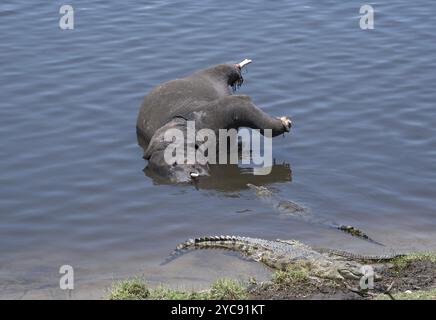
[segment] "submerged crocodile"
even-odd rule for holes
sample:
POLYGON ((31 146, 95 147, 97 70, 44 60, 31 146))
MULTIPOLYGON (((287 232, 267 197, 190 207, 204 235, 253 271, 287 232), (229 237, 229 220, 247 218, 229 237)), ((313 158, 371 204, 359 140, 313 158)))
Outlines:
POLYGON ((189 249, 222 249, 234 251, 274 269, 285 270, 293 265, 301 266, 308 270, 310 275, 316 277, 338 280, 351 279, 360 279, 362 275, 362 263, 367 262, 371 262, 382 263, 403 255, 404 254, 378 255, 359 255, 337 250, 323 249, 314 249, 302 243, 295 240, 267 240, 255 238, 235 236, 224 236, 211 236, 192 239, 178 245, 172 255, 174 257, 189 249))
POLYGON ((342 225, 325 219, 321 219, 310 214, 308 209, 294 202, 287 200, 282 199, 274 195, 274 193, 269 189, 263 186, 258 186, 251 184, 247 184, 247 188, 248 187, 255 192, 256 196, 269 205, 281 213, 289 215, 303 220, 308 222, 323 225, 335 229, 342 231, 353 236, 370 242, 375 244, 384 245, 372 239, 362 231, 352 226, 342 225))

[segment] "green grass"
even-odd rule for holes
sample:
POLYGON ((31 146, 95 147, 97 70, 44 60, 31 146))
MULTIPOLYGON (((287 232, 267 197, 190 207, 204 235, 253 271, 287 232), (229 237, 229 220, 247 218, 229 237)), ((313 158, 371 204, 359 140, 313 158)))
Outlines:
MULTIPOLYGON (((426 291, 422 290, 418 291, 413 291, 410 293, 405 293, 405 292, 393 294, 394 299, 397 300, 436 300, 436 288, 426 291)), ((391 300, 391 298, 387 295, 383 294, 376 296, 376 300, 391 300)))
POLYGON ((176 290, 160 286, 153 289, 149 289, 145 281, 139 278, 133 278, 116 283, 110 290, 107 298, 110 300, 143 300, 147 299, 152 300, 202 300, 206 299, 211 300, 242 300, 248 298, 247 290, 240 282, 229 279, 220 279, 215 282, 208 291, 200 292, 188 292, 176 290))
POLYGON ((150 292, 147 285, 141 278, 136 278, 127 280, 114 284, 110 290, 108 300, 145 300, 150 296, 150 292))
POLYGON ((151 290, 149 298, 151 300, 202 300, 207 298, 207 295, 205 293, 189 292, 179 291, 161 286, 151 290))
POLYGON ((248 298, 247 290, 240 282, 230 279, 219 279, 212 285, 209 294, 209 299, 214 300, 243 300, 248 298))
POLYGON ((404 256, 398 257, 392 260, 393 265, 396 270, 402 270, 406 268, 412 263, 416 261, 428 261, 436 264, 436 254, 430 253, 412 253, 414 254, 409 254, 404 256))
POLYGON ((307 270, 303 268, 290 268, 285 271, 279 270, 274 273, 272 279, 272 283, 279 286, 292 286, 299 283, 307 283, 309 280, 309 274, 307 270))

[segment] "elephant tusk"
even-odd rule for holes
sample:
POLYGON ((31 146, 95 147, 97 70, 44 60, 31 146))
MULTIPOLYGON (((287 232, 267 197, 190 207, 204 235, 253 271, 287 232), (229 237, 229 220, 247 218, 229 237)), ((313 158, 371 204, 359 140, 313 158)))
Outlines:
POLYGON ((196 172, 191 172, 190 174, 191 178, 196 178, 200 175, 196 172))
POLYGON ((244 60, 238 64, 237 65, 240 69, 244 68, 244 67, 252 62, 252 60, 248 59, 246 59, 244 60))

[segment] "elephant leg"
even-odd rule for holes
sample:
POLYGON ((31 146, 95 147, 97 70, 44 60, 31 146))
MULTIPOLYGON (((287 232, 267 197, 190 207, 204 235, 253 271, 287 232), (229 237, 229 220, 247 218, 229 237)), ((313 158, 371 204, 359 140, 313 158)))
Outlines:
POLYGON ((248 96, 228 96, 214 101, 198 110, 192 113, 192 118, 198 122, 202 128, 209 128, 213 130, 246 127, 254 129, 259 129, 263 135, 265 129, 271 129, 273 137, 289 131, 291 126, 291 120, 287 117, 276 118, 272 117, 253 104, 251 100, 248 96))

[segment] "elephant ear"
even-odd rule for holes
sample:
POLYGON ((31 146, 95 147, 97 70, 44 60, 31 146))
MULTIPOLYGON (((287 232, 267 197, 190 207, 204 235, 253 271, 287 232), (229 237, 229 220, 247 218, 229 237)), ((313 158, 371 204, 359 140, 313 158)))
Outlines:
POLYGON ((161 150, 163 150, 168 143, 164 141, 164 135, 165 131, 162 132, 161 128, 155 132, 155 133, 150 140, 149 144, 147 148, 144 152, 144 154, 143 158, 147 160, 149 160, 154 152, 161 150))
POLYGON ((143 158, 147 160, 151 158, 152 154, 158 151, 162 151, 172 142, 165 141, 165 132, 170 129, 178 129, 185 133, 186 120, 179 118, 175 118, 157 130, 154 134, 150 140, 148 147, 145 149, 143 158))
POLYGON ((153 145, 151 140, 147 148, 144 152, 143 158, 146 160, 149 160, 154 151, 153 149, 154 143, 153 145))

